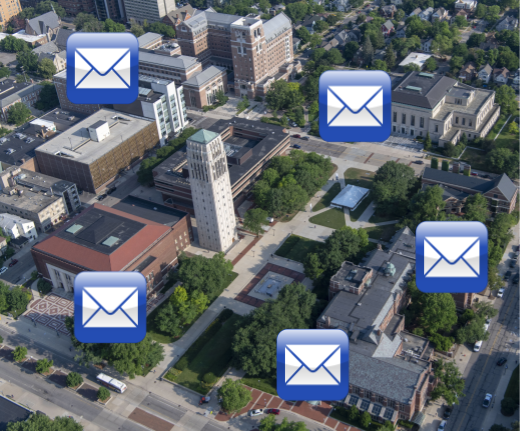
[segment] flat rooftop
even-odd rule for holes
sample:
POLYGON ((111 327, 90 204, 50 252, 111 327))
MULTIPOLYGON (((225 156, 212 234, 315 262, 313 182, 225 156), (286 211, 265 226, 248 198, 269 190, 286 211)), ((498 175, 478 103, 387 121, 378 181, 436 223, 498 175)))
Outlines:
POLYGON ((114 110, 106 109, 102 109, 76 124, 64 132, 53 138, 38 148, 38 152, 61 156, 79 163, 90 164, 120 145, 124 141, 129 139, 152 122, 145 119, 131 118, 114 110), (100 142, 94 141, 89 138, 89 133, 87 128, 99 121, 108 122, 110 130, 110 135, 100 142))
POLYGON ((31 414, 31 411, 21 406, 5 397, 0 394, 0 430, 7 430, 7 424, 11 422, 25 421, 31 414))
MULTIPOLYGON (((49 192, 32 191, 27 187, 19 185, 16 185, 15 189, 23 191, 21 197, 17 194, 9 195, 5 193, 0 193, 0 203, 35 213, 39 213, 40 212, 50 205, 61 199, 61 197, 53 195, 49 192)), ((3 190, 6 191, 13 188, 7 188, 3 190)))
POLYGON ((177 222, 184 217, 187 213, 133 196, 127 196, 127 197, 112 207, 123 212, 162 224, 170 227, 174 226, 177 222))
MULTIPOLYGON (((446 102, 440 109, 434 119, 443 119, 450 113, 454 111, 458 113, 463 113, 467 114, 474 115, 478 114, 484 105, 490 97, 494 98, 494 92, 489 90, 474 89, 474 96, 472 100, 468 106, 453 104, 446 102)), ((463 93, 470 93, 469 89, 459 88, 455 87, 450 90, 449 94, 452 96, 456 96, 458 94, 453 94, 453 90, 456 89, 463 93)))

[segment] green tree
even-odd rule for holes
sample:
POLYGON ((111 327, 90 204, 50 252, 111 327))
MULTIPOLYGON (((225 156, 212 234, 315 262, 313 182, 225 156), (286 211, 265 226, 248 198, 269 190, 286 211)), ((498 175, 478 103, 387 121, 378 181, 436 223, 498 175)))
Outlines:
POLYGON ((408 207, 410 213, 400 225, 407 226, 414 231, 419 224, 424 221, 433 221, 444 220, 445 214, 444 209, 446 204, 443 197, 444 190, 439 186, 434 186, 419 191, 412 197, 408 207))
POLYGON ((492 172, 501 173, 505 173, 511 178, 518 178, 519 174, 519 153, 511 150, 507 148, 496 148, 487 154, 487 161, 489 168, 492 172))
POLYGON ((447 160, 443 160, 442 163, 442 168, 440 168, 444 171, 448 172, 449 170, 449 161, 447 160))
POLYGON ((324 270, 322 263, 320 259, 319 254, 315 253, 310 253, 306 256, 304 265, 305 271, 305 275, 311 279, 316 280, 321 275, 324 270))
POLYGON ((38 67, 38 56, 31 51, 22 51, 17 53, 17 60, 18 64, 16 69, 20 72, 22 67, 25 72, 33 71, 37 71, 38 67))
POLYGON ((97 22, 98 21, 95 15, 90 14, 81 12, 76 15, 74 22, 77 31, 78 31, 82 30, 85 24, 88 23, 96 21, 97 22))
POLYGON ((49 360, 44 358, 37 361, 36 366, 36 372, 43 374, 48 373, 50 369, 53 365, 53 360, 49 360))
POLYGON ((267 224, 268 213, 264 210, 260 208, 254 208, 256 209, 251 209, 246 212, 243 223, 245 228, 257 235, 263 231, 262 226, 267 224))
POLYGON ((417 72, 421 71, 421 67, 414 63, 409 63, 403 67, 403 69, 405 73, 414 72, 416 71, 417 72))
POLYGON ((239 103, 237 105, 237 112, 239 113, 245 110, 249 107, 250 103, 248 98, 245 94, 241 99, 239 103))
POLYGON ((512 122, 509 124, 508 131, 510 134, 519 135, 519 127, 516 122, 512 122))
POLYGON ((387 46, 384 59, 387 65, 388 70, 391 71, 394 67, 396 63, 396 57, 392 44, 387 45, 387 46))
POLYGON ((141 36, 146 33, 145 32, 142 26, 141 26, 136 23, 132 23, 130 30, 130 31, 136 38, 141 36))
POLYGON ((44 78, 46 79, 50 79, 55 75, 57 71, 56 67, 51 59, 45 58, 39 62, 37 69, 38 74, 44 78))
POLYGON ((302 43, 305 44, 309 42, 311 38, 311 35, 307 29, 308 28, 302 27, 300 28, 296 31, 297 37, 301 39, 302 43))
POLYGON ((361 414, 360 419, 360 423, 364 429, 367 429, 371 423, 371 421, 372 419, 370 414, 366 411, 365 411, 361 414))
POLYGON ((424 65, 425 69, 432 72, 437 69, 437 63, 434 57, 430 57, 425 63, 424 65))
POLYGON ((496 92, 495 98, 495 102, 501 106, 502 112, 509 114, 514 113, 518 106, 516 99, 516 95, 514 90, 510 86, 506 85, 502 85, 496 92))
POLYGON ((368 65, 372 63, 374 56, 374 51, 372 43, 370 38, 369 35, 366 35, 364 41, 362 49, 364 63, 368 65))
POLYGON ((57 94, 56 89, 54 84, 47 81, 43 81, 39 84, 43 87, 42 88, 38 96, 38 99, 35 105, 36 108, 40 110, 47 111, 56 107, 59 106, 59 100, 57 94))
POLYGON ((75 372, 71 372, 67 375, 66 382, 67 386, 70 387, 74 388, 78 386, 82 383, 83 383, 83 378, 79 373, 75 372))
POLYGON ((25 41, 22 40, 10 35, 9 35, 0 41, 0 47, 3 51, 19 53, 25 51, 29 52, 30 49, 25 41))
POLYGON ((484 341, 488 340, 489 336, 489 332, 485 330, 485 318, 483 317, 475 316, 474 319, 470 320, 465 326, 457 330, 456 335, 456 342, 460 344, 467 343, 474 343, 480 340, 484 341))
POLYGON ((376 211, 379 214, 394 215, 402 214, 406 208, 409 195, 416 183, 414 170, 410 167, 393 161, 389 161, 379 168, 375 175, 373 183, 373 195, 377 204, 376 211))
POLYGON ((32 115, 30 110, 25 104, 21 102, 17 102, 8 109, 7 114, 8 123, 17 125, 17 126, 21 125, 27 121, 32 115))
POLYGON ((465 219, 471 221, 477 221, 481 222, 485 225, 488 215, 488 201, 483 195, 478 193, 467 198, 465 208, 465 219))
POLYGON ((148 32, 152 32, 160 34, 169 38, 174 38, 176 35, 175 30, 170 26, 166 24, 160 22, 156 22, 149 25, 144 26, 144 29, 148 32))
POLYGON ((272 374, 276 368, 276 337, 283 329, 300 329, 309 328, 309 320, 316 300, 316 296, 299 283, 293 283, 282 288, 276 300, 267 302, 246 316, 236 332, 232 345, 233 361, 236 366, 244 370, 249 374, 256 376, 260 374, 272 374), (264 331, 257 331, 260 327, 264 331))
POLYGON ((285 10, 285 14, 291 18, 294 23, 303 19, 309 12, 309 5, 304 2, 295 2, 287 5, 285 10))
POLYGON ((9 68, 7 67, 1 67, 0 70, 0 78, 4 78, 10 76, 11 72, 9 68))
POLYGON ((26 358, 27 354, 27 348, 23 346, 19 346, 15 348, 13 352, 13 357, 15 361, 20 362, 24 360, 26 358))
POLYGON ((363 23, 366 19, 366 15, 362 13, 360 13, 357 18, 356 23, 359 24, 363 23))
POLYGON ((103 27, 103 31, 106 32, 125 32, 125 27, 123 24, 114 22, 113 20, 109 18, 110 19, 105 20, 103 27))
POLYGON ((181 320, 176 309, 173 304, 169 301, 160 308, 155 318, 155 322, 160 331, 175 337, 182 335, 181 320))
POLYGON ((450 350, 454 343, 454 338, 450 337, 446 337, 436 333, 433 334, 429 336, 429 341, 433 343, 435 347, 435 349, 440 351, 444 351, 446 352, 450 350))
POLYGON ((476 18, 477 18, 481 19, 485 17, 487 13, 487 7, 485 4, 481 3, 479 3, 476 8, 475 14, 476 18))
POLYGON ((493 23, 499 19, 499 15, 501 11, 500 6, 496 5, 493 5, 488 7, 486 16, 485 17, 485 21, 486 19, 489 23, 493 23))
POLYGON ((232 413, 238 411, 247 405, 252 399, 251 392, 242 385, 240 381, 234 381, 229 378, 227 378, 218 391, 219 396, 222 398, 221 404, 224 410, 228 413, 232 413))
POLYGON ((483 43, 486 41, 486 35, 482 33, 472 33, 469 38, 466 44, 470 48, 474 47, 478 47, 483 43))
POLYGON ((262 431, 308 431, 306 424, 302 421, 297 422, 293 421, 292 422, 288 421, 286 416, 280 424, 276 423, 276 418, 274 414, 270 414, 260 421, 259 429, 262 431))
POLYGON ((351 62, 359 49, 360 48, 358 43, 353 41, 351 41, 346 44, 344 48, 344 58, 345 58, 347 62, 351 62))
POLYGON ((465 63, 465 59, 461 57, 457 56, 453 56, 450 61, 450 64, 451 68, 456 69, 460 69, 463 65, 465 63))
POLYGON ((111 397, 110 392, 107 388, 103 387, 100 387, 97 393, 97 396, 98 400, 103 401, 105 401, 111 397))
POLYGON ((215 99, 219 104, 224 105, 229 99, 225 94, 223 90, 218 90, 215 94, 215 99))
POLYGON ((54 420, 48 417, 46 414, 34 413, 26 421, 12 422, 8 423, 6 430, 9 431, 83 431, 83 426, 73 418, 67 416, 59 417, 55 417, 54 420))
MULTIPOLYGON (((455 19, 455 23, 458 28, 462 28, 467 26, 468 24, 468 23, 465 17, 461 16, 456 16, 455 19)), ((478 6, 479 8, 479 5, 478 6)))
MULTIPOLYGON (((424 149, 429 152, 432 146, 432 141, 429 132, 427 132, 427 133, 424 144, 424 149)), ((436 168, 437 170, 437 167, 436 168)))
POLYGON ((451 53, 453 47, 453 43, 451 38, 447 36, 441 34, 437 34, 434 38, 431 44, 431 52, 438 55, 447 55, 451 53))
POLYGON ((387 71, 387 63, 383 60, 378 60, 378 59, 373 61, 373 65, 372 69, 374 70, 378 70, 387 71))
POLYGON ((21 83, 26 81, 26 77, 25 76, 21 74, 17 74, 15 77, 16 84, 17 83, 21 83))
POLYGON ((336 48, 332 48, 328 53, 326 57, 328 61, 332 64, 338 65, 343 64, 345 60, 340 51, 336 48))
POLYGON ((505 397, 501 402, 501 413, 505 416, 512 416, 515 412, 518 407, 516 403, 513 398, 509 397, 505 397))
POLYGON ((8 292, 6 297, 9 308, 14 311, 15 310, 19 311, 25 309, 29 301, 26 295, 20 286, 16 286, 8 292))

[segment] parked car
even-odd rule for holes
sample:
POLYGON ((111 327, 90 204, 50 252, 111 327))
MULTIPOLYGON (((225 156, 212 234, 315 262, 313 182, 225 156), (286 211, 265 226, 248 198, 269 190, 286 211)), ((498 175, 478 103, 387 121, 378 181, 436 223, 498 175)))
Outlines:
POLYGON ((300 138, 303 140, 309 141, 307 140, 311 139, 307 136, 300 138))
POLYGON ((112 187, 110 188, 106 191, 107 196, 108 195, 109 195, 113 193, 113 192, 117 190, 117 187, 112 187))
POLYGON ((424 163, 424 161, 420 160, 414 161, 415 164, 418 164, 423 165, 424 163))
POLYGON ((485 322, 484 326, 484 330, 487 331, 488 331, 490 324, 489 322, 485 322))
POLYGON ((476 172, 471 172, 471 175, 474 176, 478 176, 478 173, 476 172))
POLYGON ((268 217, 266 218, 269 223, 272 223, 276 220, 272 217, 268 217))
POLYGON ((506 281, 508 281, 510 277, 512 274, 512 273, 509 269, 505 274, 503 278, 506 281))
POLYGON ((497 295, 497 297, 502 298, 504 294, 505 290, 505 288, 503 287, 499 289, 497 295))
POLYGON ((448 419, 450 416, 452 412, 452 407, 448 406, 447 406, 444 411, 443 416, 444 419, 448 419))
POLYGON ((0 275, 6 272, 8 269, 7 267, 2 267, 0 270, 0 275))
POLYGON ((517 263, 517 259, 511 259, 509 265, 510 268, 514 268, 515 267, 517 263))
POLYGON ((209 403, 211 399, 211 397, 207 396, 202 396, 199 401, 199 405, 201 405, 205 403, 209 403))
POLYGON ((253 410, 250 410, 249 412, 249 416, 253 417, 254 416, 258 416, 263 414, 263 413, 262 409, 257 409, 253 410))
POLYGON ((503 357, 499 359, 496 364, 498 365, 496 366, 502 366, 507 362, 507 358, 503 357))
POLYGON ((482 346, 483 342, 484 341, 477 341, 474 346, 474 352, 479 352, 482 346))
POLYGON ((300 149, 301 147, 302 146, 296 144, 292 146, 296 149, 300 149))
POLYGON ((443 420, 440 424, 438 428, 438 431, 445 431, 445 428, 447 424, 447 421, 445 420, 443 420))
POLYGON ((492 177, 490 175, 486 174, 482 176, 484 178, 489 179, 492 177))
POLYGON ((18 260, 17 259, 14 259, 9 263, 9 267, 12 267, 18 263, 18 260))
POLYGON ((513 284, 518 284, 520 280, 520 276, 519 273, 516 273, 513 278, 512 280, 513 284))
POLYGON ((298 126, 297 123, 293 122, 291 124, 292 127, 297 127, 298 126))
POLYGON ((493 395, 488 393, 487 393, 484 400, 482 405, 484 408, 488 408, 490 406, 493 395))
POLYGON ((301 135, 299 134, 295 134, 293 135, 292 136, 292 137, 297 138, 301 138, 301 135))
POLYGON ((280 414, 280 410, 278 409, 266 409, 265 408, 264 413, 269 414, 279 415, 280 414))

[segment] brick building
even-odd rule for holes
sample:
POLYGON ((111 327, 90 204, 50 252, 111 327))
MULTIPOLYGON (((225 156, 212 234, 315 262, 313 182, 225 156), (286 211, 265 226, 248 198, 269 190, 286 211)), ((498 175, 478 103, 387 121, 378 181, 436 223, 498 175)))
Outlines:
POLYGON ((49 140, 35 150, 40 172, 76 183, 82 189, 92 193, 99 191, 115 178, 117 174, 142 158, 146 151, 158 144, 159 140, 158 130, 155 121, 143 118, 131 117, 127 114, 123 115, 113 110, 107 109, 101 109, 87 118, 75 124, 66 131, 49 140))
MULTIPOLYGON (((489 208, 493 216, 498 213, 512 213, 515 208, 516 201, 518 194, 518 188, 505 173, 493 179, 484 179, 472 176, 468 176, 457 173, 434 169, 426 167, 422 177, 422 187, 433 185, 441 185, 446 191, 446 198, 448 201, 450 195, 454 196, 460 203, 464 203, 466 197, 480 193, 488 200, 490 206, 489 208)), ((448 209, 453 213, 460 213, 463 209, 463 205, 451 205, 448 209)))
POLYGON ((258 15, 251 14, 245 17, 217 13, 210 9, 190 18, 177 25, 177 38, 183 54, 193 57, 197 57, 205 67, 212 65, 227 67, 234 70, 234 89, 237 96, 246 95, 251 98, 257 95, 264 96, 272 82, 279 79, 288 79, 292 74, 301 71, 301 66, 299 62, 293 62, 292 22, 283 12, 268 21, 263 22, 258 15))
POLYGON ((17 15, 21 12, 22 8, 19 0, 0 0, 0 25, 2 29, 7 26, 7 24, 11 19, 13 17, 17 15))
POLYGON ((58 0, 58 4, 65 9, 67 16, 75 16, 79 13, 85 13, 92 14, 96 15, 96 6, 94 0, 84 0, 80 1, 74 0, 58 0))
POLYGON ((31 251, 38 273, 55 287, 64 289, 68 292, 73 292, 74 276, 83 271, 140 271, 146 279, 148 291, 161 288, 164 284, 167 272, 176 265, 179 254, 189 245, 193 237, 189 216, 187 214, 136 198, 130 197, 112 208, 97 204, 91 206, 42 241, 34 245, 31 251))
POLYGON ((11 106, 17 103, 21 102, 30 107, 34 106, 38 99, 38 95, 43 87, 38 84, 32 84, 29 82, 16 83, 15 80, 4 79, 0 81, 0 104, 1 116, 4 121, 7 121, 8 111, 11 106))
POLYGON ((222 91, 226 93, 228 89, 227 71, 223 67, 211 66, 210 67, 192 77, 183 83, 183 87, 186 101, 188 101, 188 105, 192 107, 199 108, 215 103, 216 99, 215 96, 218 91, 222 91))
MULTIPOLYGON (((227 153, 228 169, 232 191, 232 198, 236 207, 243 203, 255 182, 269 165, 271 159, 275 156, 284 154, 290 145, 290 137, 282 127, 235 117, 231 120, 220 120, 205 129, 220 135, 227 153)), ((154 180, 156 190, 161 193, 165 205, 194 214, 192 199, 192 194, 187 163, 186 148, 175 153, 153 170, 154 180)))
POLYGON ((74 104, 70 102, 67 96, 67 71, 65 70, 54 75, 53 80, 57 93, 60 104, 61 109, 85 114, 92 114, 98 111, 102 107, 98 104, 74 104))
POLYGON ((344 330, 350 337, 350 385, 349 394, 343 402, 347 406, 355 406, 362 411, 366 411, 376 420, 381 422, 388 420, 395 423, 400 419, 414 421, 423 408, 434 382, 431 372, 431 361, 434 350, 427 339, 404 331, 405 318, 400 313, 407 304, 406 284, 415 270, 415 236, 406 226, 393 237, 391 247, 386 251, 377 248, 360 266, 346 261, 337 273, 331 278, 329 292, 330 302, 317 321, 317 328, 332 328, 344 330))
POLYGON ((179 85, 193 76, 202 71, 202 64, 196 58, 183 55, 177 55, 171 56, 158 53, 153 50, 140 49, 139 54, 139 73, 141 74, 174 81, 179 85))
POLYGON ((47 42, 51 41, 58 32, 61 25, 61 19, 55 12, 51 11, 31 19, 26 19, 25 34, 34 36, 45 35, 47 36, 47 42))

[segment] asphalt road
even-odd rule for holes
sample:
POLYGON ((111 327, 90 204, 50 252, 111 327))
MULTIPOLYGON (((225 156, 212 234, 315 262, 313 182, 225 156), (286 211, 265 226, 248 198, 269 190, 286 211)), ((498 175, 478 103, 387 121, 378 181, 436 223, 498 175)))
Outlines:
POLYGON ((97 425, 102 429, 113 430, 141 431, 148 429, 121 416, 94 404, 86 401, 80 397, 71 397, 71 392, 56 385, 48 382, 43 378, 36 374, 28 372, 19 366, 5 360, 0 362, 0 376, 15 385, 25 390, 43 398, 52 403, 77 415, 82 417, 86 420, 97 425))
MULTIPOLYGON (((491 426, 484 423, 487 410, 482 405, 486 392, 494 395, 493 404, 500 404, 504 395, 496 392, 501 376, 505 373, 505 369, 496 365, 497 360, 501 357, 507 357, 511 349, 508 339, 512 339, 511 332, 519 333, 519 286, 510 283, 502 300, 498 299, 496 306, 499 305, 499 314, 493 319, 489 329, 490 335, 489 339, 485 341, 479 353, 473 353, 464 377, 467 383, 464 391, 466 395, 455 408, 449 420, 446 430, 463 431, 482 430, 491 426)), ((514 363, 509 367, 515 367, 514 363)))
MULTIPOLYGON (((19 262, 12 267, 8 267, 9 259, 5 262, 4 266, 8 268, 8 270, 0 276, 0 278, 10 283, 15 284, 23 283, 22 276, 31 269, 35 265, 34 261, 30 252, 22 256, 17 258, 19 262)), ((25 247, 30 248, 30 245, 25 247)))

